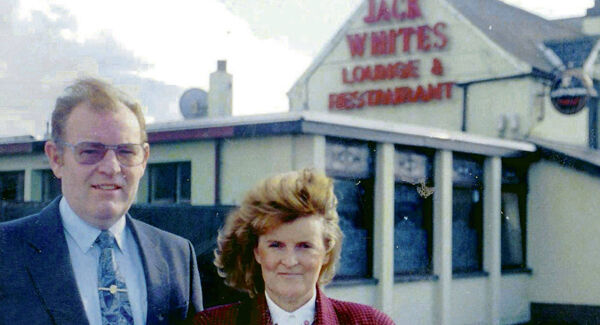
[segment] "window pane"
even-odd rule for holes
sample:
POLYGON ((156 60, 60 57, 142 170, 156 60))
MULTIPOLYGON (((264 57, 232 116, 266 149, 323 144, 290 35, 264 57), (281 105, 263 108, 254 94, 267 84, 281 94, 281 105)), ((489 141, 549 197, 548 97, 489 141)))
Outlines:
POLYGON ((0 172, 0 199, 10 201, 22 201, 24 196, 24 172, 20 171, 21 172, 0 172))
POLYGON ((61 194, 61 184, 60 179, 56 178, 51 170, 43 170, 42 173, 42 201, 49 201, 55 198, 61 194))
POLYGON ((367 142, 355 141, 350 141, 334 138, 326 138, 326 174, 334 179, 334 190, 338 200, 338 213, 340 217, 340 226, 344 234, 340 264, 336 277, 371 277, 372 250, 373 196, 374 189, 373 168, 373 150, 367 142))
POLYGON ((180 197, 179 196, 178 202, 184 202, 189 203, 191 199, 191 165, 189 162, 179 163, 179 183, 180 189, 179 193, 180 197))
POLYGON ((453 199, 452 246, 452 257, 453 271, 458 272, 464 272, 481 270, 481 244, 482 214, 481 191, 477 189, 459 189, 455 188, 453 191, 453 199))
POLYGON ((365 192, 365 188, 361 182, 356 182, 352 180, 342 180, 336 179, 334 182, 334 191, 338 199, 338 213, 340 217, 340 226, 344 234, 340 264, 337 272, 337 276, 356 277, 364 277, 368 276, 368 231, 365 226, 364 217, 366 213, 363 200, 365 192))
POLYGON ((174 203, 176 199, 177 187, 177 164, 155 164, 150 167, 151 187, 151 193, 150 202, 155 203, 174 203))
POLYGON ((501 228, 501 234, 502 238, 501 247, 501 258, 503 267, 510 266, 519 267, 524 266, 521 221, 521 217, 519 211, 519 198, 517 193, 502 193, 501 228))
POLYGON ((416 185, 409 184, 397 183, 395 187, 395 218, 394 241, 395 245, 394 254, 394 268, 396 274, 405 274, 426 273, 430 273, 431 257, 431 238, 432 196, 423 197, 418 191, 416 185))
POLYGON ((483 223, 482 185, 483 165, 480 159, 472 156, 457 154, 453 160, 453 209, 452 232, 452 260, 454 272, 470 272, 482 270, 482 246, 483 232, 482 221, 483 223))

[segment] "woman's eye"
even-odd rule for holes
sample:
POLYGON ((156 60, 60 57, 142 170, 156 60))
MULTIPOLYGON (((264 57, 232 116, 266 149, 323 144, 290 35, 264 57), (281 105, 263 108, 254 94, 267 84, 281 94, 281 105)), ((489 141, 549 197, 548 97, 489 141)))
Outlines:
POLYGON ((282 246, 280 242, 272 242, 269 244, 269 248, 270 247, 278 248, 282 246))
POLYGON ((308 243, 300 243, 298 246, 301 248, 311 248, 312 246, 308 243))

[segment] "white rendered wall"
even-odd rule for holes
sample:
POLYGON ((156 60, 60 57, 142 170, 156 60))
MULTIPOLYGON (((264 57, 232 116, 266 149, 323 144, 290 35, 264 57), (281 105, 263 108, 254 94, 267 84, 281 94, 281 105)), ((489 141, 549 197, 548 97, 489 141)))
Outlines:
POLYGON ((528 322, 530 319, 530 302, 528 294, 528 290, 531 277, 529 274, 508 274, 503 276, 502 275, 500 287, 501 292, 500 307, 500 320, 501 324, 519 324, 528 322))
POLYGON ((451 298, 452 305, 451 312, 451 324, 461 325, 472 324, 487 324, 487 300, 488 300, 486 287, 487 285, 487 277, 474 277, 476 278, 453 279, 452 283, 451 298))
POLYGON ((420 281, 418 282, 397 283, 394 287, 394 308, 390 315, 397 324, 423 325, 435 324, 434 312, 435 304, 435 299, 436 281, 420 281))
POLYGON ((529 293, 531 302, 570 304, 600 305, 600 283, 598 279, 598 270, 600 270, 600 225, 599 221, 600 201, 596 198, 600 192, 600 178, 553 162, 543 160, 531 166, 529 173, 528 222, 528 263, 533 270, 529 293))
POLYGON ((292 170, 293 164, 293 141, 292 136, 274 137, 241 138, 228 140, 223 141, 221 159, 221 175, 222 179, 221 188, 221 200, 223 204, 239 204, 243 199, 245 193, 260 181, 272 175, 292 170))

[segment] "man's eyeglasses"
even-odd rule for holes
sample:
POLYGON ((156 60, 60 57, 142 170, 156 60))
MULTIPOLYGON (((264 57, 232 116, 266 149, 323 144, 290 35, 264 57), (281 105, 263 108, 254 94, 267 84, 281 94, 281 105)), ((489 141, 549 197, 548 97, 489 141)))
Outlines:
POLYGON ((137 144, 129 143, 113 145, 106 145, 102 143, 94 142, 82 142, 75 144, 59 141, 59 145, 66 146, 72 149, 76 161, 81 164, 88 165, 92 165, 101 161, 104 157, 108 150, 113 150, 120 164, 124 166, 131 167, 139 165, 144 162, 145 154, 145 150, 143 144, 137 144))

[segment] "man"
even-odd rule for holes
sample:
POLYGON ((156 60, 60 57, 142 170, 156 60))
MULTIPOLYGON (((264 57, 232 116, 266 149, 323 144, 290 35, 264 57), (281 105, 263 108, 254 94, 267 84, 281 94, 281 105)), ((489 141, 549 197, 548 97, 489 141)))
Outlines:
POLYGON ((178 322, 202 310, 201 288, 194 250, 189 241, 131 218, 127 213, 136 195, 138 185, 146 166, 149 154, 144 118, 140 106, 106 83, 93 79, 76 81, 57 101, 52 116, 52 140, 46 142, 45 151, 54 174, 61 180, 63 196, 56 199, 38 214, 9 222, 0 225, 0 324, 169 324, 178 322))

